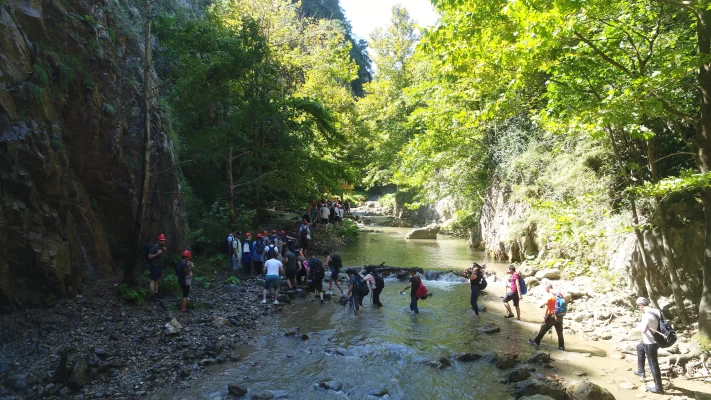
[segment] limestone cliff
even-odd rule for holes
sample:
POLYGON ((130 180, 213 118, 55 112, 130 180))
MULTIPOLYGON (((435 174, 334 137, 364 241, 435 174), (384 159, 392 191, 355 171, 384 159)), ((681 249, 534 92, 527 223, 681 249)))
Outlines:
MULTIPOLYGON (((87 282, 110 274, 119 268, 132 227, 142 158, 142 45, 139 31, 143 20, 139 9, 130 7, 130 2, 108 1, 0 0, 0 189, 0 310, 41 305, 49 298, 79 294, 87 282)), ((168 236, 168 245, 173 254, 187 244, 186 205, 181 197, 181 179, 168 129, 160 112, 153 112, 152 177, 143 238, 146 242, 162 231, 168 236)))

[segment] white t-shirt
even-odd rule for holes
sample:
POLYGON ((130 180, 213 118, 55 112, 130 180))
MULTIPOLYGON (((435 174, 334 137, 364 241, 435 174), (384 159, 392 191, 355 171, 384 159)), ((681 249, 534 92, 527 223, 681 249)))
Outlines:
POLYGON ((325 206, 324 205, 321 209, 321 218, 326 219, 330 218, 329 217, 330 212, 328 208, 325 206))
POLYGON ((241 258, 242 255, 239 250, 241 248, 241 244, 239 240, 238 239, 234 239, 232 243, 233 253, 234 255, 235 251, 233 250, 236 250, 237 258, 241 258))
POLYGON ((243 246, 243 253, 249 253, 250 251, 250 247, 249 242, 246 241, 243 246))
POLYGON ((344 214, 344 212, 343 208, 339 208, 338 210, 338 214, 340 218, 343 218, 344 214))
POLYGON ((275 259, 271 259, 267 261, 266 260, 265 266, 267 269, 267 276, 273 275, 275 276, 279 276, 279 269, 284 266, 281 262, 275 259))
POLYGON ((653 336, 654 332, 650 329, 659 330, 659 320, 661 317, 661 312, 656 309, 649 308, 643 313, 641 321, 637 328, 642 332, 642 340, 644 344, 655 344, 656 342, 653 336), (654 316, 650 314, 650 312, 654 314, 654 316))

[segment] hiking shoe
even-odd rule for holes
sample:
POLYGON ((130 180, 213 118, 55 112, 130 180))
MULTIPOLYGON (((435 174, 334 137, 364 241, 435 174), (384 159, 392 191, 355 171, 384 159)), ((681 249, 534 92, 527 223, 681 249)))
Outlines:
POLYGON ((275 305, 279 305, 281 303, 277 300, 274 300, 273 304, 275 305))
POLYGON ((645 378, 645 372, 634 371, 633 374, 643 379, 645 378))
POLYGON ((565 351, 565 348, 563 347, 558 347, 558 350, 561 351, 565 351))
POLYGON ((263 299, 261 303, 264 304, 266 304, 267 300, 266 302, 266 299, 263 299))
POLYGON ((332 290, 329 290, 324 294, 331 295, 333 294, 332 290))
POLYGON ((324 300, 320 300, 320 304, 325 304, 325 301, 324 300))
POLYGON ((513 318, 514 316, 514 314, 509 314, 504 317, 506 318, 513 318))
POLYGON ((341 292, 341 297, 345 297, 346 296, 345 292, 341 292))
POLYGON ((531 339, 528 339, 528 343, 537 347, 540 345, 538 344, 533 340, 531 339))
POLYGON ((646 391, 652 393, 658 394, 662 394, 664 393, 663 390, 655 386, 648 386, 650 387, 646 387, 646 391))

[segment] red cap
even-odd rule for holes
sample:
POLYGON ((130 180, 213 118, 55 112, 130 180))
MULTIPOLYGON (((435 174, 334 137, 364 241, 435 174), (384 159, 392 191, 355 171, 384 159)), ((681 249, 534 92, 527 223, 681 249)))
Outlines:
POLYGON ((256 238, 257 237, 258 238, 262 238, 262 235, 261 234, 257 234, 256 238))
POLYGON ((164 241, 166 240, 166 236, 163 234, 159 234, 158 239, 160 241, 164 241))
POLYGON ((283 230, 282 229, 280 233, 282 234, 285 234, 285 231, 283 230))
POLYGON ((247 232, 245 236, 247 237, 251 237, 253 235, 249 232, 247 232))
POLYGON ((265 234, 268 234, 268 231, 266 230, 264 230, 263 233, 263 234, 267 235, 265 234))
POLYGON ((190 258, 191 256, 191 252, 188 250, 184 250, 182 253, 182 257, 185 257, 190 258))
POLYGON ((277 233, 277 231, 276 230, 272 230, 272 233, 277 233))

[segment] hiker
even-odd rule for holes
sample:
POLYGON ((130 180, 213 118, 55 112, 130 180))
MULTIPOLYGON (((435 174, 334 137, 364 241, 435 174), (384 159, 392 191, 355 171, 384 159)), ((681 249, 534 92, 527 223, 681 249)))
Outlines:
POLYGON ((403 289, 398 293, 403 294, 407 289, 411 288, 411 292, 410 297, 411 295, 410 311, 414 312, 415 316, 419 314, 419 311, 417 303, 418 301, 417 292, 422 283, 415 270, 410 271, 411 276, 409 280, 409 284, 403 289))
POLYGON ((190 261, 191 257, 191 252, 188 250, 184 250, 181 255, 183 259, 178 264, 176 268, 176 273, 178 277, 178 283, 180 284, 182 291, 182 295, 181 312, 186 312, 186 309, 191 286, 192 277, 193 263, 190 261))
POLYGON ((324 266, 320 259, 313 257, 308 262, 307 282, 309 283, 309 288, 311 292, 318 291, 320 298, 320 303, 324 305, 323 290, 323 280, 325 276, 324 266))
POLYGON ((303 222, 299 229, 300 239, 300 245, 301 251, 303 256, 306 257, 306 251, 308 248, 308 243, 311 238, 310 233, 310 225, 307 220, 308 219, 303 219, 303 222))
POLYGON ((266 246, 262 238, 262 235, 258 233, 255 240, 252 244, 252 257, 253 269, 256 275, 261 274, 263 270, 264 258, 265 250, 266 246))
POLYGON ((232 228, 232 230, 225 239, 224 250, 228 257, 228 262, 230 263, 230 267, 234 270, 234 264, 232 259, 233 249, 233 244, 236 230, 232 228))
POLYGON ((310 213, 310 221, 312 222, 313 226, 313 230, 316 231, 316 226, 318 223, 318 219, 319 213, 318 206, 316 201, 313 201, 311 206, 310 213))
POLYGON ((384 282, 382 278, 373 270, 363 272, 367 274, 363 279, 368 283, 372 292, 372 300, 373 304, 383 308, 382 302, 381 304, 379 297, 384 287, 384 282))
POLYGON ((350 306, 353 307, 355 316, 360 316, 360 306, 362 303, 362 299, 358 292, 357 287, 359 283, 362 279, 355 269, 350 268, 346 272, 349 278, 349 290, 347 294, 350 306))
POLYGON ((278 300, 280 276, 284 275, 283 265, 280 261, 276 260, 276 256, 273 252, 269 257, 270 257, 264 264, 263 272, 265 275, 265 280, 264 287, 262 304, 266 304, 267 291, 272 287, 274 290, 274 305, 280 304, 278 300))
POLYGON ((264 251, 267 256, 267 259, 272 258, 270 253, 274 253, 274 258, 275 258, 280 261, 280 252, 278 247, 275 243, 270 241, 266 246, 264 251))
POLYGON ((251 264, 252 260, 251 251, 251 245, 250 241, 252 236, 250 232, 246 232, 245 239, 242 249, 242 257, 243 271, 248 275, 252 272, 251 264))
POLYGON ((338 279, 340 271, 342 267, 342 261, 340 256, 335 254, 331 256, 329 251, 324 252, 327 256, 326 261, 326 265, 329 269, 330 273, 329 282, 329 289, 326 294, 332 295, 333 294, 332 290, 334 282, 336 286, 341 292, 341 297, 345 297, 345 293, 340 285, 338 279))
POLYGON ((147 259, 148 257, 150 272, 150 288, 155 298, 159 297, 159 281, 162 275, 162 254, 167 250, 165 246, 166 241, 166 237, 163 233, 158 236, 158 243, 151 247, 147 259))
POLYGON ((238 267, 241 263, 242 253, 241 232, 236 230, 235 231, 232 243, 232 256, 231 254, 232 262, 232 271, 236 276, 238 269, 238 267))
POLYGON ((565 305, 565 300, 562 294, 552 293, 553 287, 552 283, 546 282, 545 289, 549 296, 546 302, 544 317, 538 336, 534 339, 529 339, 528 342, 533 345, 539 346, 542 339, 547 332, 554 326, 558 337, 558 349, 564 352, 563 322, 563 318, 566 314, 567 308, 565 305))
POLYGON ((505 296, 503 300, 507 313, 506 318, 510 318, 515 317, 508 302, 513 300, 513 304, 516 310, 516 319, 520 322, 520 312, 519 301, 523 296, 519 293, 521 293, 520 284, 520 275, 517 273, 514 265, 509 265, 507 274, 511 274, 510 287, 505 296))
POLYGON ((295 289, 297 286, 296 276, 298 268, 297 259, 296 255, 289 248, 283 258, 283 262, 285 265, 285 274, 289 288, 290 289, 295 289))
POLYGON ((305 259, 304 255, 298 250, 296 250, 295 254, 297 258, 297 268, 296 277, 297 285, 299 286, 303 285, 302 278, 306 278, 308 270, 308 263, 305 259))
POLYGON ((638 369, 633 373, 643 379, 645 378, 645 360, 647 360, 656 386, 646 387, 647 391, 652 393, 663 394, 663 387, 661 378, 661 374, 657 358, 659 346, 656 341, 653 334, 659 330, 659 322, 662 318, 661 311, 650 307, 649 300, 643 297, 638 297, 635 304, 642 313, 641 321, 637 328, 641 331, 642 341, 637 346, 637 359, 638 369))
POLYGON ((351 201, 347 200, 344 205, 344 210, 345 214, 350 215, 351 213, 351 207, 350 202, 351 201))
POLYGON ((330 212, 328 207, 325 201, 324 201, 321 207, 320 212, 321 220, 321 224, 327 226, 329 219, 330 212))
POLYGON ((478 298, 479 298, 482 288, 482 282, 484 278, 482 268, 478 263, 473 263, 471 269, 470 281, 471 291, 470 304, 475 313, 476 318, 479 318, 478 298))

